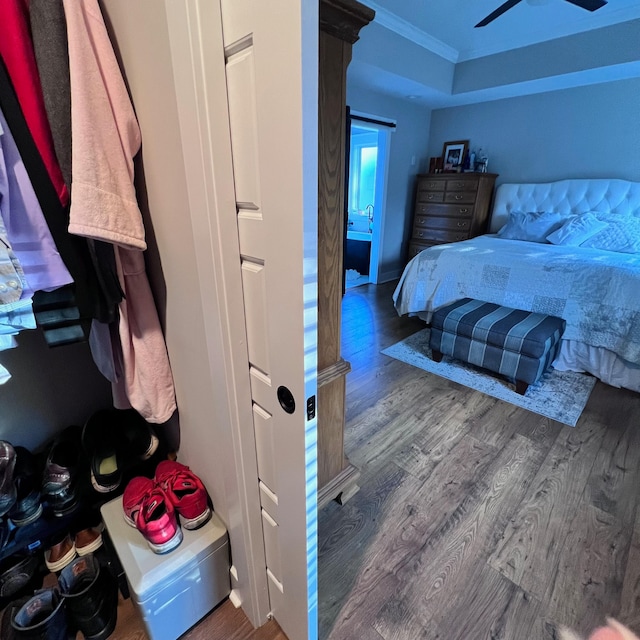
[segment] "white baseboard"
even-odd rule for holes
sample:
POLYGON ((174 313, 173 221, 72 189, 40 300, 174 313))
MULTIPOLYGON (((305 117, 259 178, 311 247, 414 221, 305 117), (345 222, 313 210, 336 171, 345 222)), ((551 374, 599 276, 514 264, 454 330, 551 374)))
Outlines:
POLYGON ((379 274, 378 283, 379 284, 385 283, 394 280, 399 279, 403 271, 402 267, 392 270, 386 271, 379 274))

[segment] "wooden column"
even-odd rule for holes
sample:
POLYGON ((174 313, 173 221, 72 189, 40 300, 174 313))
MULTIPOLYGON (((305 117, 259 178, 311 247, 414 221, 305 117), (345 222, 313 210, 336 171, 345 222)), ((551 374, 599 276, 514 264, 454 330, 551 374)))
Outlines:
POLYGON ((349 462, 344 453, 345 399, 345 376, 350 370, 350 364, 341 357, 341 305, 343 289, 343 252, 345 232, 345 157, 347 129, 346 116, 346 75, 351 56, 353 43, 357 41, 360 29, 374 19, 374 12, 354 0, 320 0, 319 70, 319 176, 318 229, 318 503, 320 507, 335 497, 342 502, 355 493, 359 471, 349 462))

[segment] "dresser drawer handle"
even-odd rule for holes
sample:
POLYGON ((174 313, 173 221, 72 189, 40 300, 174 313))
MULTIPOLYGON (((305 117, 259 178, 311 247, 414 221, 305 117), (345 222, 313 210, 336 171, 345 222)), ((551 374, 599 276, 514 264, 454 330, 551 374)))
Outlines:
POLYGON ((466 234, 457 234, 456 238, 458 239, 456 240, 465 240, 467 238, 466 234))
POLYGON ((418 235, 421 239, 423 236, 423 232, 419 232, 418 235))
POLYGON ((429 183, 428 188, 435 188, 437 187, 437 183, 429 183))
POLYGON ((467 224, 463 221, 459 221, 458 223, 457 221, 457 226, 459 227, 463 227, 467 224))
POLYGON ((457 194, 456 196, 455 194, 455 199, 458 200, 464 199, 463 198, 463 196, 459 194, 457 194))
POLYGON ((434 196, 433 194, 429 194, 427 197, 427 199, 432 200, 434 196))
POLYGON ((467 213, 469 211, 468 208, 460 208, 459 211, 459 213, 467 213))
POLYGON ((465 183, 459 182, 455 184, 457 188, 462 188, 464 184, 465 183))

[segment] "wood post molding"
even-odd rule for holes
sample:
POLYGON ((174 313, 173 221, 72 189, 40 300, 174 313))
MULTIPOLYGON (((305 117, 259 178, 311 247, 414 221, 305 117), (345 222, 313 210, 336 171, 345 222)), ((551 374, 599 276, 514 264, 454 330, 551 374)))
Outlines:
POLYGON ((346 74, 352 51, 352 44, 358 40, 360 30, 373 19, 375 13, 367 7, 354 0, 320 0, 319 69, 318 98, 319 102, 318 225, 318 470, 319 506, 332 499, 346 499, 356 491, 359 473, 344 455, 344 442, 346 377, 351 365, 341 357, 341 308, 343 289, 345 222, 345 156, 347 131, 346 114, 346 74))
POLYGON ((330 34, 341 40, 353 44, 359 39, 359 31, 375 18, 375 11, 355 0, 320 0, 320 30, 330 34))

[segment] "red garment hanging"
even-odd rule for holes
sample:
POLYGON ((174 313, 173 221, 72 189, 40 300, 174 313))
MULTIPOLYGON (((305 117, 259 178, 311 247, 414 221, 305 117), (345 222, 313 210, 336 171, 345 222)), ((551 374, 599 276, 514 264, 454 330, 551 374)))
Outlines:
POLYGON ((29 129, 60 200, 64 207, 68 204, 69 196, 55 152, 51 133, 46 113, 30 31, 28 0, 0 0, 0 54, 6 67, 29 129))

